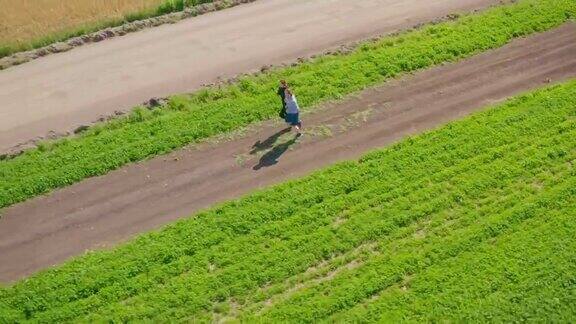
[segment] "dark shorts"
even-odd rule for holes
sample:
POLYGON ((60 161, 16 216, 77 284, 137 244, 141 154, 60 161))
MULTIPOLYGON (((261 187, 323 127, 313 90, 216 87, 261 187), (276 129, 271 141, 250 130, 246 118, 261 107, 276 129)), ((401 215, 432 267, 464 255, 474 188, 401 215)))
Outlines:
POLYGON ((299 113, 295 113, 295 114, 288 113, 287 115, 286 113, 285 121, 291 125, 294 126, 296 126, 300 124, 299 115, 299 113))

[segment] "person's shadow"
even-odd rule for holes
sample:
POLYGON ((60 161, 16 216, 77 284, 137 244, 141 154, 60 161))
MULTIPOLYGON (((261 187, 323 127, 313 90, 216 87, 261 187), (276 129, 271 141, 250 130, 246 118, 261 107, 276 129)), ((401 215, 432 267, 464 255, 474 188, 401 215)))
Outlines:
POLYGON ((278 139, 281 136, 291 131, 291 130, 290 126, 274 134, 262 142, 261 141, 257 141, 257 142, 253 144, 250 154, 253 155, 261 151, 271 148, 278 139))
POLYGON ((278 159, 289 149, 291 145, 295 144, 299 136, 296 136, 291 140, 276 146, 271 150, 265 154, 261 157, 258 164, 253 167, 253 170, 259 170, 264 167, 268 167, 274 165, 278 163, 278 159))

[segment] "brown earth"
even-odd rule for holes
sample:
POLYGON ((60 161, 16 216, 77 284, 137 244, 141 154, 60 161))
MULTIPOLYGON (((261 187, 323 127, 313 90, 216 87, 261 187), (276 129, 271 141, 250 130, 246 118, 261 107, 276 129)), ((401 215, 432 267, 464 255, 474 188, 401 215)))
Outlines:
POLYGON ((80 47, 68 52, 47 56, 0 72, 0 153, 11 151, 17 146, 36 138, 69 132, 82 124, 89 124, 103 116, 112 115, 116 110, 125 111, 153 97, 159 97, 195 90, 203 84, 214 82, 220 77, 227 78, 238 74, 256 70, 265 65, 279 64, 317 53, 341 44, 372 36, 390 33, 457 12, 466 12, 499 3, 499 0, 366 0, 359 1, 340 0, 265 0, 252 3, 182 21, 172 25, 165 25, 101 42, 80 47))
POLYGON ((217 203, 240 196, 258 188, 303 175, 341 160, 357 158, 368 150, 381 147, 408 135, 430 129, 522 92, 576 76, 576 24, 567 24, 555 30, 516 41, 500 49, 481 54, 470 59, 421 72, 360 93, 337 103, 328 104, 303 117, 307 134, 297 139, 279 123, 268 122, 252 129, 234 139, 204 144, 178 151, 172 154, 125 167, 101 177, 93 178, 52 193, 6 209, 0 221, 0 281, 12 281, 91 249, 112 246, 141 232, 151 230, 217 203))

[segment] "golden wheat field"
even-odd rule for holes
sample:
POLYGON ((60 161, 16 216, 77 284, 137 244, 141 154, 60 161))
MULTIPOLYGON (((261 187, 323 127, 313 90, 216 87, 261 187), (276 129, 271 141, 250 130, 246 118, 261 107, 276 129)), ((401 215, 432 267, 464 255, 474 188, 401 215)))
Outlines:
POLYGON ((26 44, 32 41, 67 31, 98 24, 115 19, 120 19, 125 15, 156 9, 165 0, 0 0, 0 44, 26 44))

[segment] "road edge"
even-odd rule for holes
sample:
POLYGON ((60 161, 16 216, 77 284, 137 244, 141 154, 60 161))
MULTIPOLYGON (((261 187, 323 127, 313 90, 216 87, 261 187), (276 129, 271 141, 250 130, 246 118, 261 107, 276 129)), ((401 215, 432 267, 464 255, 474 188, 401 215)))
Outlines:
POLYGON ((206 3, 187 8, 182 11, 170 13, 158 16, 125 23, 119 26, 107 28, 81 36, 71 38, 67 40, 58 42, 39 48, 27 51, 18 52, 0 59, 0 71, 15 66, 49 55, 68 51, 80 46, 101 41, 146 29, 168 24, 176 23, 182 20, 202 15, 208 13, 222 10, 234 7, 243 4, 254 2, 257 0, 217 0, 210 3, 206 3))

